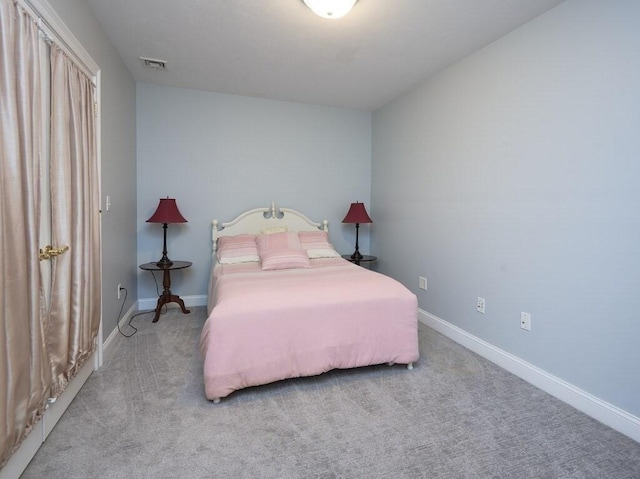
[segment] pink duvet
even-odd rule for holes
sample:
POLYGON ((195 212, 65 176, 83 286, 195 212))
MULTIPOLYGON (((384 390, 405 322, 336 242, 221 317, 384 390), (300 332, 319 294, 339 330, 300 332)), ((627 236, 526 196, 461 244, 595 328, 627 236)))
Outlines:
POLYGON ((417 297, 396 280, 338 259, 313 259, 311 268, 270 271, 262 271, 258 262, 235 265, 217 265, 213 275, 210 303, 211 311, 202 331, 200 345, 204 360, 205 393, 208 399, 224 398, 236 390, 294 377, 317 375, 335 368, 348 368, 392 362, 405 364, 418 360, 417 317, 417 297))

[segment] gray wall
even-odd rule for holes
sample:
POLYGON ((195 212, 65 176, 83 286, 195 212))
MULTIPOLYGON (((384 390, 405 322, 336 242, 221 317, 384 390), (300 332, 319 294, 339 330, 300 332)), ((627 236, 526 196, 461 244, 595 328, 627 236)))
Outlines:
MULTIPOLYGON (((371 114, 354 110, 331 108, 143 84, 137 84, 138 264, 160 259, 162 248, 162 226, 145 222, 156 209, 160 197, 173 196, 188 223, 169 225, 167 237, 168 251, 170 259, 193 261, 193 267, 172 273, 172 290, 181 296, 206 295, 209 268, 211 263, 211 220, 228 221, 247 209, 271 205, 272 200, 279 206, 301 210, 315 221, 328 220, 332 239, 339 252, 352 253, 355 242, 354 226, 340 224, 352 201, 370 202, 371 114)), ((150 273, 139 271, 139 299, 155 298, 156 286, 150 273)), ((361 228, 361 250, 368 253, 368 225, 361 228)))
POLYGON ((102 241, 103 259, 102 264, 103 322, 104 340, 113 330, 123 301, 117 299, 116 285, 120 283, 129 290, 124 312, 137 300, 136 227, 136 159, 135 82, 84 0, 48 0, 51 5, 67 26, 101 68, 101 120, 102 124, 101 169, 102 207, 106 194, 111 196, 112 206, 109 212, 102 211, 102 241))
POLYGON ((640 1, 574 0, 565 3, 464 60, 377 111, 373 113, 372 212, 378 222, 371 238, 372 252, 380 257, 379 268, 407 284, 419 297, 420 308, 584 390, 640 417, 640 346, 640 207, 640 1), (529 333, 519 328, 520 311, 532 313, 532 329, 529 333), (486 298, 486 315, 475 312, 476 296, 486 298), (428 276, 428 292, 417 290, 418 275, 428 276))

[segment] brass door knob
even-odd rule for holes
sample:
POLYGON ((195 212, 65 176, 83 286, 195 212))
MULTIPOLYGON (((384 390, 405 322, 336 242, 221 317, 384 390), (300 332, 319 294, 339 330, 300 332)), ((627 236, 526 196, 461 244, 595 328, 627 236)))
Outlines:
POLYGON ((70 246, 64 246, 60 248, 54 248, 50 245, 46 245, 43 251, 41 248, 39 251, 39 261, 50 259, 57 256, 62 254, 68 250, 70 246))

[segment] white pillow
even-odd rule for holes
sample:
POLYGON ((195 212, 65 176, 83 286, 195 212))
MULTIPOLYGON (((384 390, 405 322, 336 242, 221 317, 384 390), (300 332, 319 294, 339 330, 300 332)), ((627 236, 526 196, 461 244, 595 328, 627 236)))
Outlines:
POLYGON ((342 256, 332 247, 331 248, 321 249, 310 249, 306 250, 307 254, 310 259, 325 258, 338 258, 342 256))
POLYGON ((277 227, 273 227, 268 229, 262 230, 261 231, 262 234, 272 234, 276 233, 287 232, 289 227, 285 226, 279 226, 277 227))

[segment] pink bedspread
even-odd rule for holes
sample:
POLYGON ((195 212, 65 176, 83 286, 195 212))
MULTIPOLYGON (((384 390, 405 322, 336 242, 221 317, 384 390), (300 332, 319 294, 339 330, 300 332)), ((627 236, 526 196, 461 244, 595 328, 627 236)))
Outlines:
POLYGON ((317 375, 335 368, 348 368, 392 362, 404 364, 416 361, 419 357, 417 333, 417 297, 397 281, 338 258, 312 260, 312 268, 271 271, 262 271, 258 263, 237 265, 216 265, 209 306, 214 306, 203 328, 200 345, 204 360, 205 395, 210 399, 225 397, 236 390, 288 378, 317 375))

